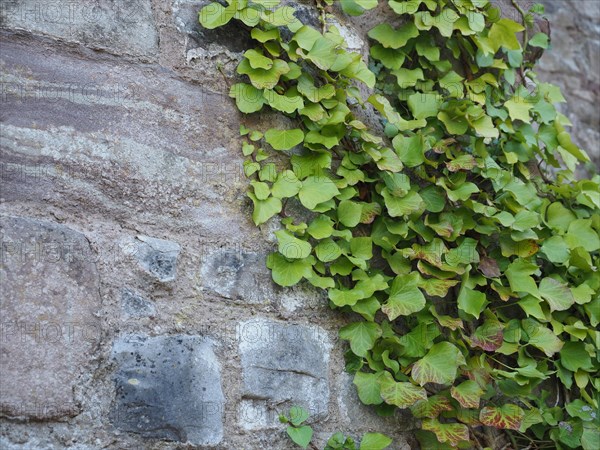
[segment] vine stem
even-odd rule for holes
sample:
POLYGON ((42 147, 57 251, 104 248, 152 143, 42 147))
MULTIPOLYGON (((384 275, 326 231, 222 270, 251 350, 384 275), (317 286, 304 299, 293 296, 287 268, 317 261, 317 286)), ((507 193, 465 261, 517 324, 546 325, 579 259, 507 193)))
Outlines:
POLYGON ((527 48, 528 38, 528 28, 526 18, 526 14, 524 11, 517 2, 517 0, 511 0, 512 5, 515 7, 522 17, 524 27, 523 38, 523 54, 525 54, 527 48))

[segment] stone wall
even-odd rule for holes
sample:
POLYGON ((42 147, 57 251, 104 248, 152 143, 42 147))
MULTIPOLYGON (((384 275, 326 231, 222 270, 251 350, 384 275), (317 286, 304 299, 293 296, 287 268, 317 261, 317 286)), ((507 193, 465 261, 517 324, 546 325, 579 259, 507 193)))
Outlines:
MULTIPOLYGON (((344 344, 337 339, 337 331, 347 318, 330 310, 322 294, 305 288, 281 289, 273 284, 263 261, 273 245, 272 225, 258 229, 251 224, 238 133, 241 118, 230 98, 221 72, 231 77, 248 38, 232 25, 214 32, 200 29, 196 16, 205 0, 81 0, 66 2, 38 0, 0 1, 1 47, 1 171, 0 215, 2 310, 0 337, 0 449, 168 449, 181 448, 292 449, 276 413, 298 403, 311 410, 319 445, 334 431, 382 431, 394 437, 393 450, 415 447, 411 431, 417 425, 405 413, 384 419, 360 404, 349 376, 343 371, 344 344)), ((558 19, 553 36, 566 36, 554 44, 561 56, 545 57, 543 77, 566 84, 569 114, 581 127, 580 142, 597 143, 598 49, 597 7, 572 9, 561 0, 548 9, 558 19), (570 22, 587 31, 586 43, 570 22)), ((340 19, 359 48, 365 24, 340 19)), ((279 118, 263 114, 254 125, 264 128, 279 118)), ((308 7, 300 12, 312 21, 308 7)))

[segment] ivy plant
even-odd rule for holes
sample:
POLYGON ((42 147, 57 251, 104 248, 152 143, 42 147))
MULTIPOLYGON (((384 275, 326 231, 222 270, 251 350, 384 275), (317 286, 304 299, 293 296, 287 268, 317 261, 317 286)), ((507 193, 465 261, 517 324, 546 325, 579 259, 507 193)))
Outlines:
MULTIPOLYGON (((388 447, 392 443, 392 439, 380 433, 365 433, 360 441, 360 446, 357 447, 354 439, 338 431, 330 437, 324 450, 382 450, 388 447)), ((303 424, 309 417, 309 413, 304 409, 298 406, 293 406, 289 412, 289 417, 284 415, 280 415, 279 419, 281 423, 288 424, 286 431, 291 440, 299 446, 305 449, 310 447, 316 448, 311 442, 313 435, 312 427, 303 424)))
MULTIPOLYGON (((257 226, 278 217, 283 228, 275 234, 280 245, 266 260, 274 281, 284 287, 306 282, 327 292, 331 307, 347 313, 352 322, 340 329, 339 336, 350 344, 345 358, 362 402, 385 414, 408 408, 422 423, 417 434, 423 448, 600 448, 598 417, 600 322, 600 202, 598 173, 583 180, 574 175, 579 164, 589 162, 586 152, 573 143, 568 132, 569 120, 555 108, 564 99, 558 87, 539 81, 534 69, 536 56, 550 45, 547 34, 531 32, 535 16, 544 13, 541 4, 525 11, 513 2, 523 17, 518 22, 502 17, 488 0, 387 0, 387 6, 396 16, 369 31, 369 61, 348 50, 342 33, 327 16, 328 0, 318 1, 315 6, 322 25, 317 29, 300 21, 291 5, 279 6, 279 0, 231 0, 209 4, 200 11, 200 23, 214 29, 234 19, 253 40, 238 66, 239 81, 231 86, 230 95, 244 115, 273 110, 288 118, 289 127, 253 131, 242 125, 244 170, 251 181, 248 195, 254 206, 252 218, 257 226)), ((356 15, 378 6, 378 0, 349 0, 341 3, 346 14, 356 15)))

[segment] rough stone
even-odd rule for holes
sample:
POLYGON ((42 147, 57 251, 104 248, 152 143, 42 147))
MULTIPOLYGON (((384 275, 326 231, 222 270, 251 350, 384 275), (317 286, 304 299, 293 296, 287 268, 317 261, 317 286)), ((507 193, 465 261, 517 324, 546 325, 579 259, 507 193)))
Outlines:
POLYGON ((175 281, 177 268, 177 261, 181 248, 179 244, 171 241, 144 236, 137 236, 135 256, 141 267, 161 282, 175 281))
POLYGON ((99 321, 95 314, 100 308, 98 272, 90 257, 91 251, 84 235, 65 226, 23 217, 3 217, 1 221, 0 284, 1 303, 0 368, 0 405, 2 415, 18 418, 56 419, 77 414, 80 407, 74 393, 74 388, 87 367, 99 343, 101 333, 99 321))
POLYGON ((20 0, 18 1, 1 1, 0 6, 0 25, 4 28, 18 29, 46 35, 67 41, 80 43, 90 47, 106 49, 110 51, 143 56, 154 59, 158 49, 158 36, 152 12, 152 2, 148 0, 139 0, 131 2, 125 2, 117 0, 80 0, 76 2, 43 1, 33 0, 20 0))
POLYGON ((129 317, 134 318, 151 317, 155 315, 156 309, 153 303, 140 295, 126 288, 121 291, 121 304, 123 312, 129 317))
POLYGON ((241 300, 255 304, 268 302, 274 299, 275 292, 270 273, 265 265, 265 255, 234 248, 228 248, 218 250, 203 256, 203 260, 200 272, 201 276, 200 284, 206 289, 228 299, 241 300))
POLYGON ((329 358, 331 346, 328 336, 322 328, 315 326, 289 324, 263 319, 256 319, 241 323, 239 327, 239 349, 242 366, 242 397, 248 401, 240 406, 248 413, 241 420, 241 426, 247 429, 276 426, 277 415, 273 412, 275 406, 284 403, 301 405, 309 410, 313 419, 322 418, 327 415, 330 392, 329 385, 329 358))
POLYGON ((224 399, 220 378, 220 366, 212 349, 212 343, 200 336, 179 335, 151 337, 139 335, 125 335, 114 343, 112 352, 117 368, 114 378, 117 398, 112 413, 112 419, 115 426, 124 431, 140 434, 143 438, 154 438, 189 443, 193 445, 216 445, 223 439, 223 425, 222 420, 224 399))

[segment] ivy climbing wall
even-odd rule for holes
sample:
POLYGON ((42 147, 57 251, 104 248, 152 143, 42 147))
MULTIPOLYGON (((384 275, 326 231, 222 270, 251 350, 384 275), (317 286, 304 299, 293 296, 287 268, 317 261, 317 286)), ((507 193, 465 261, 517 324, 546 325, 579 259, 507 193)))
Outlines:
MULTIPOLYGON (((263 261, 273 246, 276 223, 256 229, 251 222, 238 135, 241 118, 228 94, 235 67, 247 45, 247 35, 233 25, 212 32, 197 25, 197 13, 206 2, 193 0, 85 0, 66 2, 26 0, 0 2, 1 50, 1 230, 0 449, 199 448, 287 449, 292 447, 276 417, 295 403, 309 409, 318 444, 338 429, 355 435, 378 430, 394 438, 393 449, 415 448, 412 432, 418 425, 407 413, 381 419, 359 402, 351 378, 343 372, 344 345, 336 336, 346 317, 328 309, 325 296, 307 288, 280 289, 273 284, 263 261)), ((561 85, 569 102, 564 111, 575 124, 575 139, 599 162, 599 2, 546 0, 555 50, 542 58, 540 77, 561 85)), ((368 28, 385 20, 385 10, 377 10, 361 18, 347 18, 336 7, 336 21, 351 48, 364 52, 368 28)), ((302 21, 318 26, 318 18, 311 1, 295 2, 302 21)), ((280 125, 281 117, 262 114, 250 126, 264 129, 280 125)), ((502 1, 503 13, 517 19, 509 1, 502 1)))

